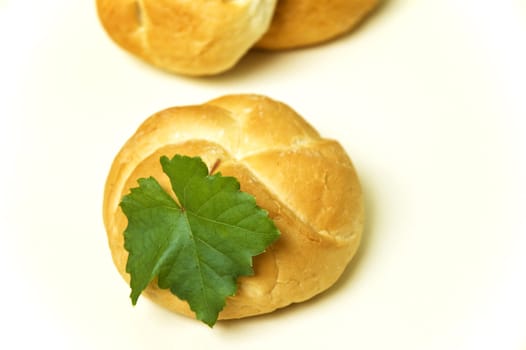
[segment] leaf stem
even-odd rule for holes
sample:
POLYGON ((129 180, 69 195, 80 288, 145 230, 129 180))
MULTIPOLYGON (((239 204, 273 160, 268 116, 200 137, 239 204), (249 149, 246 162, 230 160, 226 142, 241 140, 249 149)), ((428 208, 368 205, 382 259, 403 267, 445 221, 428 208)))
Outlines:
POLYGON ((211 168, 209 172, 209 175, 213 175, 213 174, 218 168, 221 162, 221 160, 219 157, 215 162, 211 168))

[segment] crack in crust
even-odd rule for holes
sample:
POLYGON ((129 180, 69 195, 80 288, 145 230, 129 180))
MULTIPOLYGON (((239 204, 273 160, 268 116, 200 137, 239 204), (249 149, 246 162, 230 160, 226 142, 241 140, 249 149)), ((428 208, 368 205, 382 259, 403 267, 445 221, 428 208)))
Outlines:
POLYGON ((135 3, 136 17, 138 25, 139 30, 140 28, 141 30, 144 25, 143 12, 143 6, 140 0, 136 0, 135 3))

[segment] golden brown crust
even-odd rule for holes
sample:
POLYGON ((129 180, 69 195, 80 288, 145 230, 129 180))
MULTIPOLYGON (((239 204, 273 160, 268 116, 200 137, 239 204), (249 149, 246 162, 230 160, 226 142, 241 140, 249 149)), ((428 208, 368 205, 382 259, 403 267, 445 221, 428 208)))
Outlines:
POLYGON ((270 28, 255 46, 268 49, 285 49, 317 44, 331 39, 349 31, 357 25, 377 4, 378 0, 279 0, 276 7, 275 12, 270 28))
MULTIPOLYGON (((120 199, 133 187, 137 187, 137 178, 154 176, 167 191, 171 192, 169 181, 162 172, 159 162, 161 156, 179 154, 202 157, 209 167, 220 159, 219 171, 225 175, 235 176, 240 182, 242 190, 254 195, 259 206, 267 210, 281 232, 280 238, 263 253, 254 259, 255 276, 239 278, 238 294, 227 299, 226 308, 219 314, 220 319, 238 318, 270 312, 295 302, 306 300, 326 289, 337 280, 356 251, 362 234, 364 212, 360 186, 351 161, 341 146, 335 141, 322 138, 310 125, 286 105, 262 96, 252 95, 229 95, 201 105, 167 109, 152 116, 144 122, 116 156, 107 179, 104 198, 104 219, 113 259, 121 275, 129 282, 129 276, 125 271, 127 253, 123 246, 123 233, 128 222, 119 207, 120 199)), ((160 290, 154 282, 143 293, 157 303, 169 309, 190 316, 194 315, 186 303, 178 299, 167 290, 160 290)))
POLYGON ((154 65, 172 72, 190 75, 205 75, 216 74, 231 68, 245 53, 267 30, 271 20, 276 0, 105 0, 97 0, 98 15, 103 26, 111 38, 123 48, 154 65))
POLYGON ((98 15, 103 26, 111 38, 123 48, 150 63, 163 69, 177 73, 196 76, 217 74, 232 68, 251 47, 270 49, 285 49, 317 44, 331 39, 351 30, 377 5, 377 0, 215 0, 97 0, 98 15))

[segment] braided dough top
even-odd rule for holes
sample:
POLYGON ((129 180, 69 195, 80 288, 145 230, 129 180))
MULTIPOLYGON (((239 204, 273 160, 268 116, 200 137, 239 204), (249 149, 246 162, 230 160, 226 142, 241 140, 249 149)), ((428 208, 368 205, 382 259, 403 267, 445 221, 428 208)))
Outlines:
MULTIPOLYGON (((170 108, 153 115, 144 122, 116 156, 107 179, 104 200, 104 219, 113 259, 121 275, 129 282, 129 276, 125 271, 127 252, 124 248, 123 234, 128 221, 119 206, 121 198, 137 185, 137 178, 154 176, 168 193, 172 193, 168 178, 162 172, 159 159, 163 154, 169 157, 178 154, 201 157, 210 168, 219 161, 218 173, 238 178, 242 190, 255 196, 258 205, 268 211, 281 233, 281 237, 262 254, 254 258, 255 275, 239 278, 237 295, 227 299, 226 307, 219 315, 220 319, 237 318, 270 312, 294 302, 306 300, 326 289, 337 280, 356 251, 362 232, 364 211, 361 191, 357 176, 349 157, 336 141, 322 138, 306 121, 285 104, 257 95, 228 95, 201 105, 170 108)), ((186 302, 180 300, 167 290, 160 290, 154 282, 142 293, 164 307, 189 316, 194 316, 186 302)))

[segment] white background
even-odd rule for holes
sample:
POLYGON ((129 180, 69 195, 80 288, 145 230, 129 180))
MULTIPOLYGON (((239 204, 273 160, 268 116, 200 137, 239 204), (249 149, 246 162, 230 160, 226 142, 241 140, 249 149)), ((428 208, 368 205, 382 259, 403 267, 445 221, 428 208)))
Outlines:
POLYGON ((167 74, 136 60, 114 45, 100 27, 92 1, 56 0, 52 1, 0 0, 0 349, 52 348, 57 349, 278 349, 283 348, 410 349, 526 349, 526 167, 526 3, 521 0, 390 0, 353 34, 316 48, 277 53, 252 52, 232 71, 214 78, 195 79, 167 74), (262 317, 218 323, 213 329, 195 321, 164 311, 143 298, 132 308, 128 288, 112 264, 101 217, 104 181, 115 153, 146 117, 169 106, 199 103, 224 94, 241 92, 261 93, 290 104, 325 136, 338 139, 350 154, 361 177, 365 193, 368 216, 363 247, 336 286, 311 301, 262 317))

